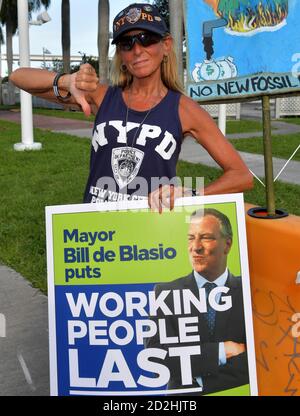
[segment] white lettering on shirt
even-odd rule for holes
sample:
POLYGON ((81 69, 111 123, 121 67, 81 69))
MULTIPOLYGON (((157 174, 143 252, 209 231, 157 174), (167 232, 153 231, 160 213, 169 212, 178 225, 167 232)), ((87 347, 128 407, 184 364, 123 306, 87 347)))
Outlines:
MULTIPOLYGON (((128 122, 127 125, 127 130, 122 120, 113 120, 108 123, 105 122, 97 125, 94 132, 92 142, 93 147, 96 153, 98 150, 99 146, 102 147, 108 144, 108 139, 105 134, 107 134, 107 127, 110 126, 117 130, 119 134, 117 137, 117 143, 122 144, 126 144, 127 141, 126 134, 132 130, 140 127, 140 123, 128 122)), ((170 160, 176 149, 177 145, 176 141, 173 135, 166 130, 162 141, 155 147, 155 151, 165 160, 170 160)), ((146 146, 147 143, 147 139, 154 140, 161 138, 162 131, 160 127, 155 125, 143 124, 140 133, 136 141, 136 145, 142 146, 146 146)))

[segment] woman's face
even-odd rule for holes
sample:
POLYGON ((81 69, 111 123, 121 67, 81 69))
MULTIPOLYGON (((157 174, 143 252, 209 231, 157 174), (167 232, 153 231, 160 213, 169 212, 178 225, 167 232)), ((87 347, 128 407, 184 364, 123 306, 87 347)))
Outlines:
MULTIPOLYGON (((157 71, 160 71, 161 63, 165 55, 169 53, 171 47, 172 41, 171 36, 166 38, 160 40, 162 41, 153 44, 146 47, 142 46, 138 41, 135 41, 131 50, 125 51, 119 48, 119 52, 122 62, 122 63, 126 65, 127 69, 132 75, 132 76, 140 79, 148 77, 157 71)), ((142 30, 134 30, 127 33, 123 36, 131 36, 146 32, 142 30)))

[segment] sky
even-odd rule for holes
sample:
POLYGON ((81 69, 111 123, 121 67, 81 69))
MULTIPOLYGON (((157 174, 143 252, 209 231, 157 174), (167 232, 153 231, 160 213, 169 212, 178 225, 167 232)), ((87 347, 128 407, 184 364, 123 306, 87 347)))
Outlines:
MULTIPOLYGON (((78 51, 91 55, 97 56, 98 4, 98 0, 70 0, 71 18, 71 55, 79 55, 78 51)), ((52 20, 41 26, 30 26, 30 54, 42 54, 44 48, 48 49, 53 54, 61 54, 61 0, 52 0, 51 5, 47 11, 52 20)), ((128 5, 132 3, 142 3, 146 1, 124 0, 110 0, 110 29, 112 32, 112 21, 116 14, 128 5)), ((16 35, 13 42, 14 53, 18 53, 19 49, 18 41, 18 36, 16 35)), ((7 68, 4 61, 2 64, 2 76, 5 75, 7 68)), ((41 63, 32 63, 32 66, 40 67, 41 63)), ((14 62, 14 69, 18 68, 18 63, 14 62)), ((5 45, 2 45, 2 52, 5 53, 5 45)), ((38 13, 33 15, 33 20, 35 20, 38 13)))

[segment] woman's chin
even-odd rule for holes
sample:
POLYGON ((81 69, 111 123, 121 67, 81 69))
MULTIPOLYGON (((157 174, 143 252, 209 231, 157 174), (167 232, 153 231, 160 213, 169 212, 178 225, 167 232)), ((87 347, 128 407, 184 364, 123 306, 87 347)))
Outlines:
POLYGON ((156 71, 152 69, 141 68, 141 69, 133 71, 132 76, 138 79, 140 79, 147 78, 152 76, 156 71))

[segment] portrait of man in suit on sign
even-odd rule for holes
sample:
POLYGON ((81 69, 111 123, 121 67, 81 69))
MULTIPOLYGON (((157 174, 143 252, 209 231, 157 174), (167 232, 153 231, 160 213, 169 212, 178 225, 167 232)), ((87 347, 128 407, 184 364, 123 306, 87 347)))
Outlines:
POLYGON ((146 348, 159 348, 169 351, 170 347, 191 347, 200 346, 200 354, 190 355, 190 370, 192 374, 192 384, 183 386, 182 365, 179 357, 168 354, 162 363, 170 370, 170 379, 167 386, 168 390, 197 389, 197 394, 203 395, 225 390, 248 384, 249 380, 244 313, 241 276, 233 276, 227 266, 227 258, 231 249, 233 238, 232 228, 229 218, 220 211, 210 208, 196 210, 191 216, 188 232, 188 251, 192 272, 188 275, 167 283, 160 283, 155 286, 155 297, 166 291, 165 303, 171 311, 177 310, 181 313, 164 314, 160 309, 155 317, 150 318, 156 321, 165 320, 165 326, 168 338, 173 340, 171 344, 161 342, 159 331, 152 337, 147 340, 146 348), (207 306, 204 311, 192 304, 187 313, 184 303, 184 297, 190 292, 194 297, 205 296, 207 306), (190 330, 185 328, 185 333, 191 332, 182 342, 180 323, 182 317, 191 318, 190 330), (174 346, 174 339, 178 339, 178 343, 174 346))

